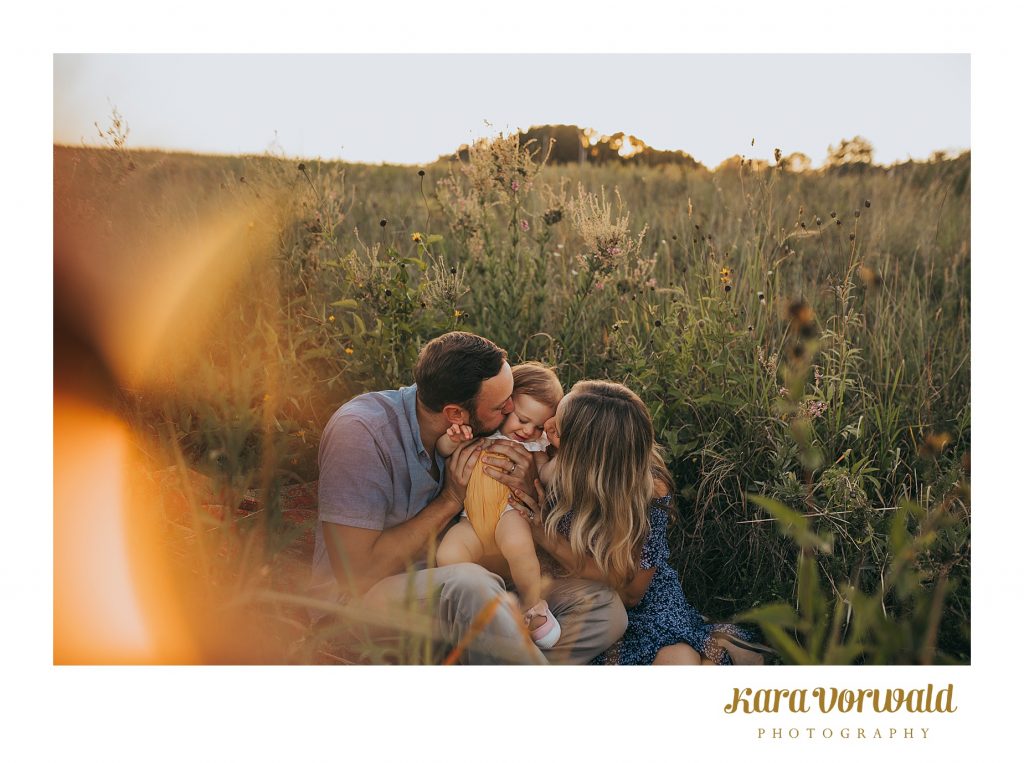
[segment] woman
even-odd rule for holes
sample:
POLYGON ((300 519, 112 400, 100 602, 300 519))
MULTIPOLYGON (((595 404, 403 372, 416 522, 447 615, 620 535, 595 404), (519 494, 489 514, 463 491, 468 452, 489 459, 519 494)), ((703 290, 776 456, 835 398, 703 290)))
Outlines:
POLYGON ((512 504, 530 521, 535 541, 574 575, 607 583, 618 591, 627 609, 629 624, 621 641, 593 661, 599 664, 763 664, 763 658, 736 625, 707 625, 684 596, 677 574, 668 563, 669 552, 667 532, 672 506, 672 479, 655 444, 652 420, 644 403, 624 385, 602 381, 581 381, 560 401, 555 417, 546 424, 549 439, 559 450, 544 472, 547 489, 537 480, 538 499, 516 490, 512 504))

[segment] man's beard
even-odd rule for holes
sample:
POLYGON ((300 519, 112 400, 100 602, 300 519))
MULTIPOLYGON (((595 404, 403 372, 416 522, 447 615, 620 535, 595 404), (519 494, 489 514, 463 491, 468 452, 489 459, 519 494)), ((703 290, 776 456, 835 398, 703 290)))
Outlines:
POLYGON ((484 428, 480 419, 476 416, 475 412, 470 412, 470 418, 469 425, 472 431, 474 437, 486 437, 495 433, 500 429, 500 424, 496 427, 492 428, 488 431, 484 431, 484 428))

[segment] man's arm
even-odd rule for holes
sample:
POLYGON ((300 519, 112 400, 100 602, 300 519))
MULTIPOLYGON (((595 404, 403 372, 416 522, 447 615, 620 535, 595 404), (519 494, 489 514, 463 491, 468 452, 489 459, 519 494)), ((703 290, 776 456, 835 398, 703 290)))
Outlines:
POLYGON ((476 461, 479 442, 464 442, 459 445, 449 460, 445 473, 445 483, 441 493, 422 510, 405 522, 382 531, 349 526, 327 521, 322 523, 325 544, 332 568, 343 592, 355 596, 362 594, 380 580, 403 571, 411 560, 415 559, 431 540, 437 537, 447 524, 460 510, 465 498, 466 486, 476 461))

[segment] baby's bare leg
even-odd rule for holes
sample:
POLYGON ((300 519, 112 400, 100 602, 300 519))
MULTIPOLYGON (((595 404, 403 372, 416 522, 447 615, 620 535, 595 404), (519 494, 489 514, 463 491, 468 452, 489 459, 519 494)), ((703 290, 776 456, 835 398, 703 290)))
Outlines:
POLYGON ((499 549, 507 562, 514 582, 518 591, 521 605, 524 611, 537 604, 541 597, 541 582, 540 567, 529 522, 516 511, 507 511, 499 519, 495 532, 495 539, 499 549))
POLYGON ((462 518, 456 525, 449 530, 443 538, 437 550, 436 559, 438 566, 446 566, 461 563, 470 562, 475 563, 479 561, 483 555, 483 547, 472 526, 467 518, 462 518))

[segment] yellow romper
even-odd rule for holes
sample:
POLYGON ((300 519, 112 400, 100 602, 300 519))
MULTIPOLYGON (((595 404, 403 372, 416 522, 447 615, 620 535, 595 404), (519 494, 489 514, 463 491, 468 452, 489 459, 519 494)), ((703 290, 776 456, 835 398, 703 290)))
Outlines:
MULTIPOLYGON (((510 489, 483 471, 485 465, 480 457, 475 465, 468 484, 465 502, 465 513, 483 546, 485 554, 499 553, 494 536, 498 521, 505 511, 514 509, 509 506, 510 489)), ((546 435, 542 435, 540 440, 522 443, 531 453, 545 450, 549 444, 546 435)), ((487 455, 508 460, 504 455, 485 450, 480 456, 487 455)), ((487 439, 512 439, 496 433, 487 439)))

